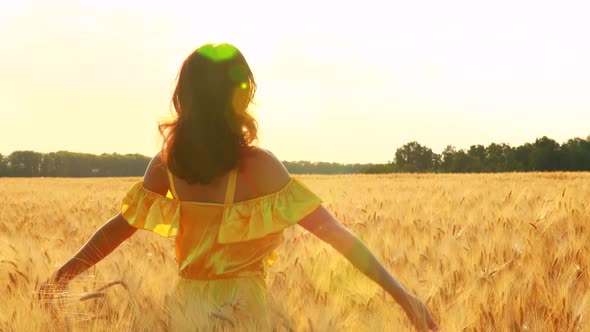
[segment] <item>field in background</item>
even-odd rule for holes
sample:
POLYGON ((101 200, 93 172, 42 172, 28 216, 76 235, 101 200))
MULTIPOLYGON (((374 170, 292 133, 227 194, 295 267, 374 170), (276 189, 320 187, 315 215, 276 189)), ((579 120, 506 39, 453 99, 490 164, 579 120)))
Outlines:
MULTIPOLYGON (((427 302, 443 331, 590 331, 590 230, 590 173, 529 174, 463 175, 381 175, 297 176, 324 199, 324 204, 346 225, 357 234, 400 281, 427 302)), ((78 250, 99 226, 118 212, 119 200, 138 178, 78 179, 5 179, 0 179, 0 331, 80 330, 91 331, 166 331, 166 316, 162 309, 166 294, 172 290, 175 278, 174 242, 141 230, 99 264, 73 281, 60 309, 53 312, 41 309, 33 296, 36 286, 78 250), (98 293, 94 290, 112 281, 122 281, 98 293)), ((357 271, 331 248, 296 226, 287 230, 278 261, 273 265, 268 283, 273 324, 277 331, 410 331, 409 324, 400 308, 376 285, 357 271)))

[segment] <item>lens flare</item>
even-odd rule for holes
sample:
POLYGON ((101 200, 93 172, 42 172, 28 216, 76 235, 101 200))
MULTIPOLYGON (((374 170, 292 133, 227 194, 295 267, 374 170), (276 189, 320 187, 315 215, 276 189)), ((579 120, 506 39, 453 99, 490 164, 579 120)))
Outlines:
POLYGON ((221 44, 207 44, 200 47, 197 51, 202 55, 210 59, 215 62, 220 62, 228 60, 234 57, 238 52, 237 48, 235 46, 225 43, 221 44))

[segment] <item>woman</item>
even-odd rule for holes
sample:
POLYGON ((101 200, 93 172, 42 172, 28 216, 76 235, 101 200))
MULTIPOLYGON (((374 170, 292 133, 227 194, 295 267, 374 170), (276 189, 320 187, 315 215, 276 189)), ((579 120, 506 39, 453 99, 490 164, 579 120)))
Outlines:
POLYGON ((253 75, 244 57, 234 46, 227 44, 207 44, 197 49, 183 63, 172 99, 177 115, 173 121, 159 125, 164 139, 162 150, 150 162, 143 179, 130 189, 121 204, 121 211, 98 230, 86 244, 40 288, 42 298, 65 288, 70 280, 104 258, 139 229, 149 230, 165 237, 175 237, 179 279, 175 292, 170 329, 177 330, 202 322, 194 317, 199 313, 211 313, 225 303, 236 301, 241 305, 232 314, 235 319, 254 329, 271 329, 267 307, 265 277, 286 227, 298 224, 335 248, 357 268, 387 291, 399 304, 417 329, 426 330, 437 328, 426 306, 401 286, 356 236, 351 233, 321 205, 322 201, 301 182, 291 177, 280 161, 270 152, 252 145, 257 138, 257 122, 247 111, 257 89, 253 75))

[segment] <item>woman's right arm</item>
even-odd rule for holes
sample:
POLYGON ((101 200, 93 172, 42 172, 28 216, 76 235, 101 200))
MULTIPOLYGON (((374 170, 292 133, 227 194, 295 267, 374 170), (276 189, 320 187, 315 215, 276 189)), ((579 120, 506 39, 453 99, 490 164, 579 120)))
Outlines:
POLYGON ((437 330, 437 326, 433 319, 426 305, 405 289, 385 268, 359 238, 352 233, 333 216, 324 206, 320 207, 300 221, 299 224, 323 241, 329 244, 345 257, 360 271, 378 284, 390 294, 403 309, 414 326, 420 331, 437 330))
MULTIPOLYGON (((403 287, 384 267, 358 237, 353 234, 336 219, 324 206, 321 206, 298 222, 300 225, 325 242, 329 244, 348 259, 354 266, 387 291, 403 309, 412 323, 418 331, 438 330, 426 305, 413 295, 407 291, 403 287)), ((254 158, 249 158, 252 169, 260 170, 260 174, 256 176, 257 180, 254 185, 261 193, 272 193, 282 188, 288 183, 290 176, 286 168, 278 158, 271 152, 265 149, 257 148, 253 154, 254 158)))

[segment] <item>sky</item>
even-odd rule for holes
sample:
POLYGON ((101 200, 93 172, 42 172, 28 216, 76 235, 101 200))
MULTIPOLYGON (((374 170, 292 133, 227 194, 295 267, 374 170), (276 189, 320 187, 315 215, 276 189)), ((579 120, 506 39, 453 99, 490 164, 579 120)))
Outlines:
POLYGON ((171 116, 170 98, 181 63, 196 47, 208 42, 231 42, 241 50, 253 70, 258 86, 253 112, 259 123, 260 146, 270 150, 282 160, 301 160, 352 163, 379 163, 391 161, 398 147, 415 140, 439 153, 449 144, 464 149, 474 144, 507 143, 516 146, 546 135, 559 141, 590 135, 590 44, 588 40, 590 3, 563 1, 332 1, 301 0, 296 2, 270 1, 114 1, 21 0, 0 2, 0 154, 20 150, 47 152, 62 150, 91 153, 139 153, 152 156, 159 150, 161 142, 156 123, 171 116))

